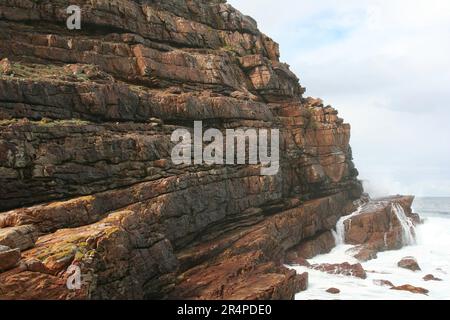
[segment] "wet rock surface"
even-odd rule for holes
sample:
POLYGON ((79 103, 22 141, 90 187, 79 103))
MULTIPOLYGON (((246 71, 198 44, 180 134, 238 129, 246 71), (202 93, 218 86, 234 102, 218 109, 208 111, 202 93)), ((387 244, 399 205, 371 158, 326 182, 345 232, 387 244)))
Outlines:
POLYGON ((333 236, 331 231, 327 231, 317 235, 310 239, 304 241, 298 246, 290 250, 288 254, 293 260, 305 259, 310 259, 320 254, 325 254, 330 252, 335 246, 335 240, 333 236))
POLYGON ((366 279, 367 275, 364 269, 361 264, 351 264, 346 262, 339 264, 320 264, 312 265, 311 267, 316 270, 324 272, 331 274, 336 274, 355 277, 363 279, 366 279))
POLYGON ((5 59, 0 60, 0 74, 5 75, 9 75, 13 74, 13 72, 11 64, 8 58, 3 58, 5 59))
POLYGON ((335 288, 330 288, 325 291, 331 294, 339 294, 341 291, 339 289, 335 288))
POLYGON ((397 265, 401 268, 407 269, 413 271, 420 271, 421 269, 417 261, 414 257, 405 257, 398 262, 397 265))
POLYGON ((414 294, 422 294, 427 295, 429 292, 430 291, 424 288, 418 287, 417 287, 410 285, 407 284, 407 285, 392 287, 391 290, 406 291, 410 292, 414 294))
POLYGON ((378 252, 393 250, 397 250, 407 245, 413 244, 415 240, 414 225, 421 222, 417 214, 412 213, 413 196, 393 196, 391 197, 371 200, 361 206, 360 211, 344 220, 343 230, 345 243, 355 245, 349 252, 354 257, 363 262, 376 258, 378 252))
POLYGON ((431 274, 429 274, 423 277, 424 282, 425 281, 442 281, 442 279, 438 278, 431 274))

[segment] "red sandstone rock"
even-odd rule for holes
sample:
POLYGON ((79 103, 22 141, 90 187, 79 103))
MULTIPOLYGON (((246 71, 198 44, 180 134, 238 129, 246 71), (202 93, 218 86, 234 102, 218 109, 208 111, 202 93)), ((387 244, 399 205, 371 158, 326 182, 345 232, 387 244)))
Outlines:
POLYGON ((307 272, 297 275, 297 291, 295 292, 305 291, 308 289, 309 281, 309 274, 307 272))
POLYGON ((10 269, 16 266, 19 261, 21 258, 20 250, 16 249, 12 249, 8 247, 4 246, 0 246, 0 272, 9 270, 10 269))
POLYGON ((291 251, 286 254, 285 261, 286 264, 293 265, 309 267, 311 266, 309 262, 305 259, 303 257, 299 257, 296 252, 291 251))
POLYGON ((350 253, 357 259, 362 262, 365 262, 377 258, 377 251, 376 249, 372 249, 368 246, 363 245, 355 248, 353 248, 348 252, 350 253))
POLYGON ((406 291, 416 294, 422 294, 427 295, 429 291, 429 290, 420 287, 416 287, 411 285, 406 285, 398 286, 390 288, 393 290, 406 291))
POLYGON ((420 271, 421 269, 417 262, 417 260, 413 257, 405 257, 399 261, 397 265, 401 268, 408 269, 412 271, 420 271))
POLYGON ((423 277, 424 282, 425 281, 442 281, 442 279, 438 278, 437 278, 433 275, 431 274, 429 274, 423 277))
POLYGON ((340 290, 336 288, 330 288, 325 291, 331 294, 339 294, 340 292, 340 290))
POLYGON ((412 203, 413 197, 383 199, 371 202, 363 207, 360 214, 347 221, 346 222, 346 241, 350 244, 368 244, 373 247, 378 247, 381 249, 398 249, 402 247, 402 231, 400 223, 392 211, 392 205, 393 201, 400 203, 412 203))
POLYGON ((94 65, 73 64, 69 64, 65 66, 63 70, 76 77, 84 77, 90 80, 105 80, 113 82, 114 78, 108 74, 99 69, 98 67, 94 65))
POLYGON ((0 228, 0 245, 7 246, 11 248, 17 248, 23 251, 24 250, 29 249, 33 247, 35 242, 38 237, 37 231, 35 227, 31 225, 23 225, 19 226, 6 228, 0 228))
POLYGON ((332 231, 327 231, 318 235, 311 239, 304 241, 298 246, 290 251, 290 253, 300 258, 310 259, 316 256, 316 255, 328 253, 335 247, 335 240, 331 232, 332 231))
POLYGON ((356 258, 361 261, 367 261, 376 258, 378 252, 382 251, 400 249, 406 244, 403 238, 403 230, 400 222, 393 210, 393 205, 400 205, 403 209, 408 219, 416 223, 418 216, 413 214, 411 210, 411 206, 414 199, 414 196, 395 196, 391 197, 385 198, 370 201, 362 206, 360 213, 351 217, 344 222, 345 234, 345 242, 354 245, 359 245, 352 249, 350 253, 356 258))
POLYGON ((346 262, 345 263, 339 264, 320 264, 312 265, 313 269, 317 270, 331 274, 339 274, 347 276, 351 276, 359 278, 364 279, 367 277, 366 273, 361 264, 353 264, 353 265, 346 262))

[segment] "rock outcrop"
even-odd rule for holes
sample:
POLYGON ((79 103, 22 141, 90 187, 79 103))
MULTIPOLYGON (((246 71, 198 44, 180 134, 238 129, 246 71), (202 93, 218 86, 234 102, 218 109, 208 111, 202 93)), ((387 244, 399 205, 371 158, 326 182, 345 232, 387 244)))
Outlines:
POLYGON ((336 274, 366 279, 367 275, 361 264, 357 263, 358 264, 351 264, 346 262, 339 264, 322 264, 312 265, 311 268, 320 271, 325 272, 331 274, 336 274))
POLYGON ((407 291, 414 294, 420 294, 427 295, 429 292, 430 291, 424 288, 418 287, 416 287, 408 284, 406 285, 399 286, 395 287, 392 287, 391 290, 403 291, 407 291))
POLYGON ((431 274, 428 274, 422 278, 424 279, 422 280, 427 281, 442 281, 442 279, 438 278, 431 274))
POLYGON ((299 245, 292 249, 288 252, 287 257, 292 261, 301 261, 301 259, 310 259, 320 254, 325 254, 330 252, 334 248, 336 244, 335 239, 331 231, 326 231, 319 234, 310 239, 305 240, 299 245))
POLYGON ((406 269, 413 271, 420 271, 421 269, 417 261, 414 257, 405 257, 398 262, 398 267, 406 269))
POLYGON ((297 249, 309 256, 329 249, 330 232, 340 217, 356 210, 353 201, 361 197, 362 189, 349 146, 350 126, 337 116, 337 111, 320 100, 304 97, 298 78, 279 59, 278 45, 259 31, 254 20, 220 0, 165 1, 117 0, 77 1, 82 10, 82 29, 73 31, 66 28, 66 3, 56 0, 1 0, 0 8, 0 151, 0 242, 12 262, 3 266, 0 275, 0 299, 143 299, 158 298, 221 299, 290 299, 307 285, 307 274, 298 275, 282 265, 286 252, 297 249), (205 128, 229 129, 240 128, 280 128, 280 169, 275 176, 261 176, 259 165, 210 166, 206 165, 175 165, 171 160, 171 133, 179 127, 192 131, 194 120, 202 120, 205 128), (82 284, 80 290, 70 290, 65 283, 73 275, 71 267, 80 267, 82 284), (311 245, 309 241, 322 238, 320 246, 311 245))
POLYGON ((396 250, 415 242, 414 226, 420 222, 419 216, 411 211, 414 196, 391 196, 393 197, 371 200, 362 205, 358 211, 347 218, 341 219, 342 227, 343 239, 345 243, 355 245, 355 247, 348 252, 361 261, 365 261, 373 259, 377 257, 377 252, 391 250, 396 250))

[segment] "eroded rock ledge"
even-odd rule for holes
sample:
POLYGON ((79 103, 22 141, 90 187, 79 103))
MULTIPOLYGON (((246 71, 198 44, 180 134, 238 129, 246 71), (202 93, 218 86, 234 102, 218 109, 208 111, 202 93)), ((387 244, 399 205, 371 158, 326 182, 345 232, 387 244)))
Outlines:
POLYGON ((177 298, 210 299, 290 299, 307 285, 307 275, 297 275, 282 265, 286 252, 305 242, 329 234, 341 217, 356 210, 353 201, 360 198, 362 191, 349 147, 350 126, 337 116, 337 111, 320 100, 306 97, 298 79, 279 58, 278 45, 258 30, 256 22, 222 1, 143 1, 117 0, 78 1, 83 11, 83 29, 73 32, 65 29, 66 3, 58 0, 1 0, 0 6, 0 60, 4 58, 0 72, 0 209, 0 252, 11 261, 0 269, 0 298, 5 299, 120 299, 177 298), (221 129, 247 127, 280 129, 281 163, 277 176, 260 176, 259 166, 174 166, 170 158, 170 134, 177 128, 192 129, 194 120, 203 120, 204 126, 221 129), (68 290, 66 284, 70 265, 80 266, 83 276, 82 290, 68 290))

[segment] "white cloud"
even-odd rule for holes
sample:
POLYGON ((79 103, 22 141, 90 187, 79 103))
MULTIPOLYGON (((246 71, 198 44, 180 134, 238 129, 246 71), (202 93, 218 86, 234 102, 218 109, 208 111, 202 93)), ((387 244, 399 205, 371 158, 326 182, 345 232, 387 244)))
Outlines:
POLYGON ((307 87, 307 94, 320 97, 337 108, 346 121, 352 124, 352 146, 354 150, 355 161, 363 179, 370 179, 372 187, 379 182, 380 188, 396 193, 413 193, 425 195, 450 195, 450 124, 450 0, 349 0, 345 1, 329 0, 233 0, 229 2, 244 13, 252 16, 259 22, 259 28, 279 42, 283 60, 288 63, 301 80, 302 85, 307 87), (397 191, 385 187, 390 183, 397 191))

